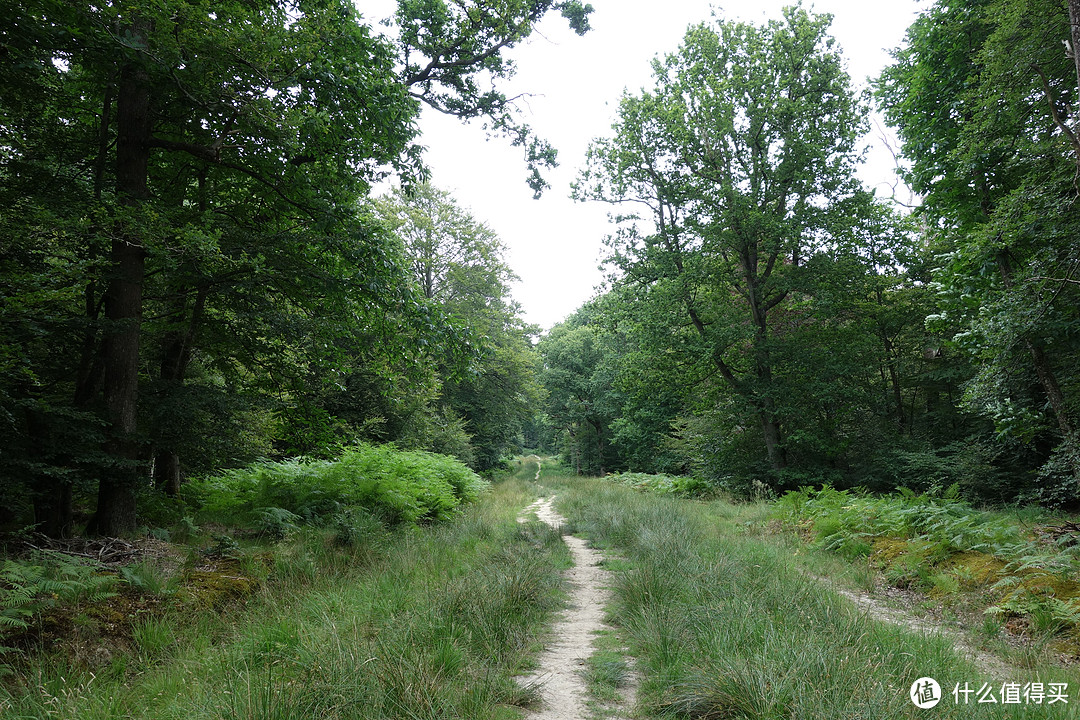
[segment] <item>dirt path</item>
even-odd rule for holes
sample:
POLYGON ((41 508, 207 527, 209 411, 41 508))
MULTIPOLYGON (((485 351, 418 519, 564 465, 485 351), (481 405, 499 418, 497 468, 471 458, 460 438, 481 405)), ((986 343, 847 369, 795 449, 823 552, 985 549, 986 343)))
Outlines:
POLYGON ((850 601, 862 612, 879 621, 901 626, 924 635, 938 635, 952 642, 958 651, 969 656, 984 672, 999 677, 1006 677, 1014 669, 1001 658, 972 646, 960 632, 931 621, 919 619, 904 611, 890 606, 866 593, 854 592, 843 588, 827 578, 811 575, 809 576, 850 601))
MULTIPOLYGON (((574 566, 566 573, 571 585, 571 607, 562 613, 552 630, 552 640, 539 659, 540 670, 522 679, 526 683, 540 683, 543 708, 529 714, 530 720, 583 720, 588 717, 586 684, 582 674, 587 659, 593 652, 593 638, 603 627, 603 609, 608 598, 609 572, 599 566, 603 556, 587 546, 585 540, 572 535, 563 535, 572 555, 574 566)), ((524 521, 533 511, 539 520, 553 527, 560 527, 566 520, 553 509, 554 496, 538 501, 524 510, 519 520, 524 521)))

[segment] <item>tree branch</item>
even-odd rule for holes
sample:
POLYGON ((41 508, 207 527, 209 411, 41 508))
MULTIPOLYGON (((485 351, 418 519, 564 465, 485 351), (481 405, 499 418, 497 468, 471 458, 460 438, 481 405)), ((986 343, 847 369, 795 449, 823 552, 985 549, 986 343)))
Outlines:
POLYGON ((245 174, 271 190, 288 204, 308 215, 312 215, 313 209, 292 199, 282 190, 278 184, 256 172, 239 164, 223 160, 220 156, 220 147, 209 147, 192 143, 168 140, 152 136, 148 145, 152 148, 159 148, 167 150, 184 152, 202 160, 245 174))
POLYGON ((1033 63, 1028 66, 1038 74, 1041 80, 1044 95, 1049 105, 1051 116, 1056 126, 1065 134, 1071 145, 1077 164, 1080 165, 1080 141, 1072 130, 1061 116, 1058 110, 1048 78, 1042 69, 1036 64, 1033 63))

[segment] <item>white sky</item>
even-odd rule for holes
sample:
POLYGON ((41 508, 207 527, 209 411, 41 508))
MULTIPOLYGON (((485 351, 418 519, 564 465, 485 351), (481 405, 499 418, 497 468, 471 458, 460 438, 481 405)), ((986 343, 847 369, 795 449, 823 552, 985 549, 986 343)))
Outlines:
MULTIPOLYGON (((489 225, 508 247, 507 261, 522 281, 512 289, 528 321, 549 329, 593 296, 604 275, 599 269, 603 238, 612 231, 606 216, 613 208, 601 203, 575 203, 569 199, 570 185, 582 167, 589 141, 609 134, 621 92, 653 87, 650 63, 652 57, 677 50, 687 26, 709 20, 712 6, 724 18, 758 22, 778 17, 791 0, 738 0, 715 4, 705 0, 590 0, 596 11, 589 17, 593 30, 579 38, 556 12, 550 14, 527 44, 510 51, 519 71, 505 90, 508 95, 527 92, 524 120, 558 149, 560 167, 544 175, 552 186, 540 200, 533 200, 521 151, 499 137, 488 141, 478 123, 468 125, 426 109, 421 124, 433 184, 448 191, 478 220, 489 225)), ((820 0, 804 5, 815 12, 834 14, 832 32, 844 52, 853 81, 861 87, 890 62, 889 51, 900 45, 907 27, 928 3, 915 0, 872 2, 865 0, 820 0)), ((869 187, 885 184, 878 193, 891 194, 893 159, 881 140, 881 122, 865 140, 871 147, 869 162, 860 174, 869 187)), ((374 20, 393 14, 395 0, 357 0, 362 13, 374 20)))

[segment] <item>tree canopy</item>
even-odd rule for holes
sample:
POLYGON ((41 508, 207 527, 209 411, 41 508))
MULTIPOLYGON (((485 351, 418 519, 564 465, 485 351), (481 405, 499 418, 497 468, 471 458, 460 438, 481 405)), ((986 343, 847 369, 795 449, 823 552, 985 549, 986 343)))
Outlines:
POLYGON ((217 465, 264 453, 318 453, 341 440, 343 407, 329 400, 350 381, 365 377, 370 401, 346 428, 383 422, 375 397, 435 398, 433 358, 469 352, 460 329, 408 274, 409 255, 379 221, 360 209, 373 184, 393 173, 410 185, 426 178, 416 126, 421 102, 463 119, 482 118, 527 150, 530 182, 538 193, 544 184, 539 169, 555 162, 554 150, 529 130, 500 85, 514 72, 504 52, 529 37, 540 17, 557 9, 579 33, 587 30, 590 7, 573 1, 527 0, 456 3, 400 1, 394 33, 386 34, 344 0, 227 2, 73 3, 37 0, 0 19, 0 50, 6 71, 0 101, 0 194, 10 239, 0 252, 4 286, 0 416, 12 441, 2 460, 13 495, 33 502, 35 522, 52 534, 72 530, 71 494, 97 493, 89 530, 112 535, 135 528, 136 498, 149 471, 168 492, 176 492, 182 470, 217 465), (180 456, 209 435, 217 453, 180 456))
MULTIPOLYGON (((1073 113, 1078 63, 1060 47, 1070 43, 1070 6, 1054 1, 972 0, 935 4, 918 19, 874 89, 882 111, 903 140, 903 175, 923 201, 913 213, 896 211, 862 187, 855 175, 870 98, 853 87, 829 28, 831 18, 795 7, 760 25, 722 20, 689 28, 679 49, 654 61, 654 87, 623 95, 611 137, 594 140, 576 186, 576 198, 610 203, 615 209, 608 247, 611 289, 543 341, 547 374, 564 395, 576 387, 577 408, 600 407, 605 397, 604 433, 634 439, 649 450, 610 443, 600 467, 653 471, 656 457, 736 492, 823 482, 877 487, 958 485, 985 498, 1074 502, 1077 496, 1076 409, 1076 169, 1079 156, 1073 113), (573 351, 579 380, 569 383, 559 349, 584 337, 603 352, 573 351)), ((560 396, 553 391, 548 416, 556 428, 572 427, 560 414, 560 396)), ((581 442, 564 434, 565 456, 581 456, 581 442)))
POLYGON ((418 122, 422 108, 478 122, 521 152, 529 187, 539 195, 556 151, 530 128, 512 86, 512 49, 528 40, 544 17, 557 13, 580 35, 588 30, 592 7, 577 0, 400 0, 384 27, 345 0, 30 2, 0 20, 0 218, 7 232, 0 249, 0 487, 11 500, 0 522, 55 534, 132 532, 142 497, 181 494, 184 479, 261 458, 329 458, 354 441, 375 441, 453 454, 480 471, 494 470, 523 445, 545 444, 581 472, 681 472, 734 492, 766 493, 807 484, 959 489, 984 499, 1069 504, 1080 498, 1080 257, 1078 205, 1080 72, 1080 3, 1069 0, 943 0, 925 8, 869 92, 853 84, 826 16, 796 6, 761 24, 715 18, 688 28, 679 46, 654 60, 651 86, 623 93, 608 137, 593 139, 572 194, 612 207, 605 290, 545 335, 522 320, 502 237, 429 181, 418 122), (921 199, 912 211, 891 206, 857 180, 867 115, 875 102, 902 140, 900 173, 921 199))

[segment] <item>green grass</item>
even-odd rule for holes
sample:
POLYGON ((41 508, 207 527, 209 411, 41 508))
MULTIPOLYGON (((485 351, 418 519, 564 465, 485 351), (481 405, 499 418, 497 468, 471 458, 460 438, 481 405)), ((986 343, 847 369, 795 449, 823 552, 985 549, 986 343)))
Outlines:
MULTIPOLYGON (((920 635, 870 618, 799 569, 805 556, 794 556, 797 545, 770 532, 767 505, 735 506, 722 502, 696 502, 637 492, 602 481, 560 478, 553 470, 544 480, 559 491, 558 507, 593 543, 620 553, 626 565, 617 572, 611 616, 626 639, 642 676, 638 709, 643 717, 713 718, 920 718, 1042 718, 1071 717, 1077 697, 1068 705, 956 705, 951 694, 954 685, 1033 681, 1070 682, 1073 695, 1080 689, 1076 672, 1040 665, 1035 672, 1017 669, 1011 677, 987 677, 945 639, 920 635), (932 711, 918 710, 907 697, 913 681, 923 676, 935 677, 946 690, 946 699, 932 711)), ((820 570, 818 558, 807 565, 820 570)))
POLYGON ((67 718, 82 720, 113 718, 329 718, 471 718, 496 720, 520 717, 520 707, 535 700, 531 692, 518 686, 513 676, 530 667, 544 628, 563 600, 560 571, 570 562, 560 535, 539 523, 517 524, 516 513, 532 499, 527 484, 512 480, 500 484, 481 501, 452 520, 422 528, 353 527, 347 542, 340 542, 340 528, 302 529, 274 547, 276 563, 256 592, 228 605, 135 621, 129 649, 113 646, 109 663, 91 668, 68 655, 44 655, 23 663, 0 692, 0 716, 7 718, 67 718))
MULTIPOLYGON (((446 521, 388 529, 364 509, 337 511, 318 524, 270 514, 260 535, 235 541, 222 534, 204 551, 192 550, 188 562, 218 562, 200 589, 172 583, 147 564, 129 571, 155 603, 139 606, 125 590, 100 612, 84 601, 72 621, 76 641, 57 652, 29 651, 10 663, 16 672, 0 679, 0 718, 113 718, 317 718, 510 720, 537 703, 536 691, 514 679, 531 668, 553 613, 565 601, 560 572, 571 563, 560 533, 538 522, 517 524, 516 515, 538 495, 558 493, 558 506, 575 530, 609 553, 604 565, 614 573, 613 599, 608 611, 615 630, 603 634, 584 670, 594 718, 609 717, 635 672, 640 680, 635 718, 730 719, 1071 718, 1080 696, 1067 705, 955 705, 950 692, 955 683, 1069 682, 1071 696, 1080 693, 1076 670, 1048 666, 1035 648, 1008 677, 987 676, 943 638, 929 638, 871 619, 813 577, 827 576, 847 585, 869 583, 869 566, 803 544, 796 534, 780 530, 771 505, 680 499, 596 480, 574 479, 549 459, 537 460, 523 457, 510 478, 446 521), (912 681, 929 674, 946 688, 945 701, 932 711, 917 710, 907 698, 912 681), (119 626, 128 628, 121 641, 108 641, 119 626)), ((989 637, 1002 634, 999 619, 988 616, 979 631, 989 637)), ((951 593, 952 580, 930 574, 930 582, 951 593)))

